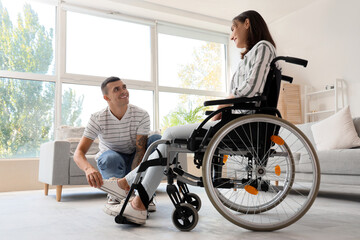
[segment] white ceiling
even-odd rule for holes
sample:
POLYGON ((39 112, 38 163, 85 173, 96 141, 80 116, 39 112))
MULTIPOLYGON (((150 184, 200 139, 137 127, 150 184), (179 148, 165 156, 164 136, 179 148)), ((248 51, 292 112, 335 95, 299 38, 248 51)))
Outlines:
POLYGON ((211 29, 215 31, 228 32, 232 18, 244 11, 249 10, 256 10, 264 17, 265 21, 269 24, 283 17, 309 5, 315 2, 315 0, 90 0, 64 0, 63 3, 69 3, 73 5, 82 6, 116 12, 119 14, 141 17, 148 19, 164 21, 194 26, 202 28, 211 29))
MULTIPOLYGON (((316 1, 313 0, 142 0, 142 1, 169 7, 188 11, 227 20, 232 20, 232 18, 244 11, 249 10, 257 10, 265 19, 269 23, 298 10, 316 1)), ((120 2, 123 0, 113 0, 120 2)))

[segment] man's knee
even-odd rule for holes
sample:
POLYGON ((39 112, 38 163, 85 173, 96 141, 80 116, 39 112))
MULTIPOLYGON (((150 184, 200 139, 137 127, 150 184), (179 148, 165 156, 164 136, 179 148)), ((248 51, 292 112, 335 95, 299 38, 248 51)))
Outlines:
POLYGON ((120 154, 114 151, 110 150, 109 150, 105 152, 99 157, 98 162, 99 167, 103 170, 108 169, 117 169, 122 166, 126 165, 125 164, 124 160, 120 154))
MULTIPOLYGON (((160 139, 161 139, 161 135, 157 134, 154 134, 148 137, 147 145, 147 148, 154 142, 160 139)), ((155 150, 154 148, 151 152, 151 153, 155 151, 155 150)))
POLYGON ((161 139, 161 135, 157 134, 154 134, 148 137, 147 146, 148 147, 154 142, 160 139, 161 139))

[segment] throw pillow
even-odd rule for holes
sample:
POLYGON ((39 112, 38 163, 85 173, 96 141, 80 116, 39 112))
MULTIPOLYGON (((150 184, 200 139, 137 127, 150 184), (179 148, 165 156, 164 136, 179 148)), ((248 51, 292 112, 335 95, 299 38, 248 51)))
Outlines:
MULTIPOLYGON (((79 138, 70 138, 66 139, 70 144, 70 154, 72 155, 74 154, 79 143, 81 139, 79 138)), ((89 155, 94 155, 98 153, 99 151, 99 141, 97 137, 93 142, 86 154, 89 155)))
POLYGON ((57 140, 64 140, 70 138, 81 138, 83 134, 85 128, 83 127, 76 127, 68 126, 62 125, 64 126, 60 126, 57 130, 56 137, 57 140))
POLYGON ((360 139, 356 131, 350 111, 349 105, 341 110, 330 117, 319 122, 311 126, 312 131, 317 150, 320 151, 335 149, 346 149, 360 146, 360 139))

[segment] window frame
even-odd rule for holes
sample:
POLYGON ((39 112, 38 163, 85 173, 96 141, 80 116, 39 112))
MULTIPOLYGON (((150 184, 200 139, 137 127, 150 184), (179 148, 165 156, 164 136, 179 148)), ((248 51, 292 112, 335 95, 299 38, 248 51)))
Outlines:
POLYGON ((73 84, 81 84, 91 86, 100 86, 101 82, 108 76, 97 76, 66 73, 66 36, 67 12, 69 11, 134 23, 146 25, 150 27, 150 62, 151 72, 150 81, 142 81, 134 79, 123 79, 126 83, 128 88, 136 90, 144 90, 153 91, 153 111, 153 129, 160 129, 159 109, 159 96, 160 92, 176 93, 193 95, 221 97, 224 98, 228 96, 227 92, 229 81, 229 41, 224 39, 229 39, 229 34, 212 31, 204 29, 176 24, 138 17, 121 14, 120 13, 80 6, 64 2, 60 0, 29 0, 29 2, 38 2, 54 6, 56 10, 54 35, 55 47, 54 55, 55 65, 55 71, 54 75, 39 74, 22 72, 15 72, 0 70, 0 78, 8 78, 30 80, 51 82, 55 82, 55 99, 54 134, 55 138, 56 130, 61 124, 62 83, 73 84), (213 91, 161 86, 159 84, 158 39, 158 33, 161 33, 189 38, 192 33, 196 33, 194 39, 206 40, 209 41, 213 37, 220 43, 224 44, 225 64, 225 91, 213 91))

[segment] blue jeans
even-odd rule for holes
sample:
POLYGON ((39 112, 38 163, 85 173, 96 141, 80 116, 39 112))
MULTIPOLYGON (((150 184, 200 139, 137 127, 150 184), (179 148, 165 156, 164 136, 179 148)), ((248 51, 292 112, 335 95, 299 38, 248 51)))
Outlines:
MULTIPOLYGON (((111 150, 107 150, 107 151, 101 154, 97 161, 97 165, 103 178, 106 179, 112 178, 110 177, 122 178, 130 172, 132 163, 135 156, 135 152, 131 154, 127 154, 121 153, 111 150)), ((161 137, 160 135, 156 134, 149 136, 147 143, 147 148, 155 141, 160 139, 161 137)))

